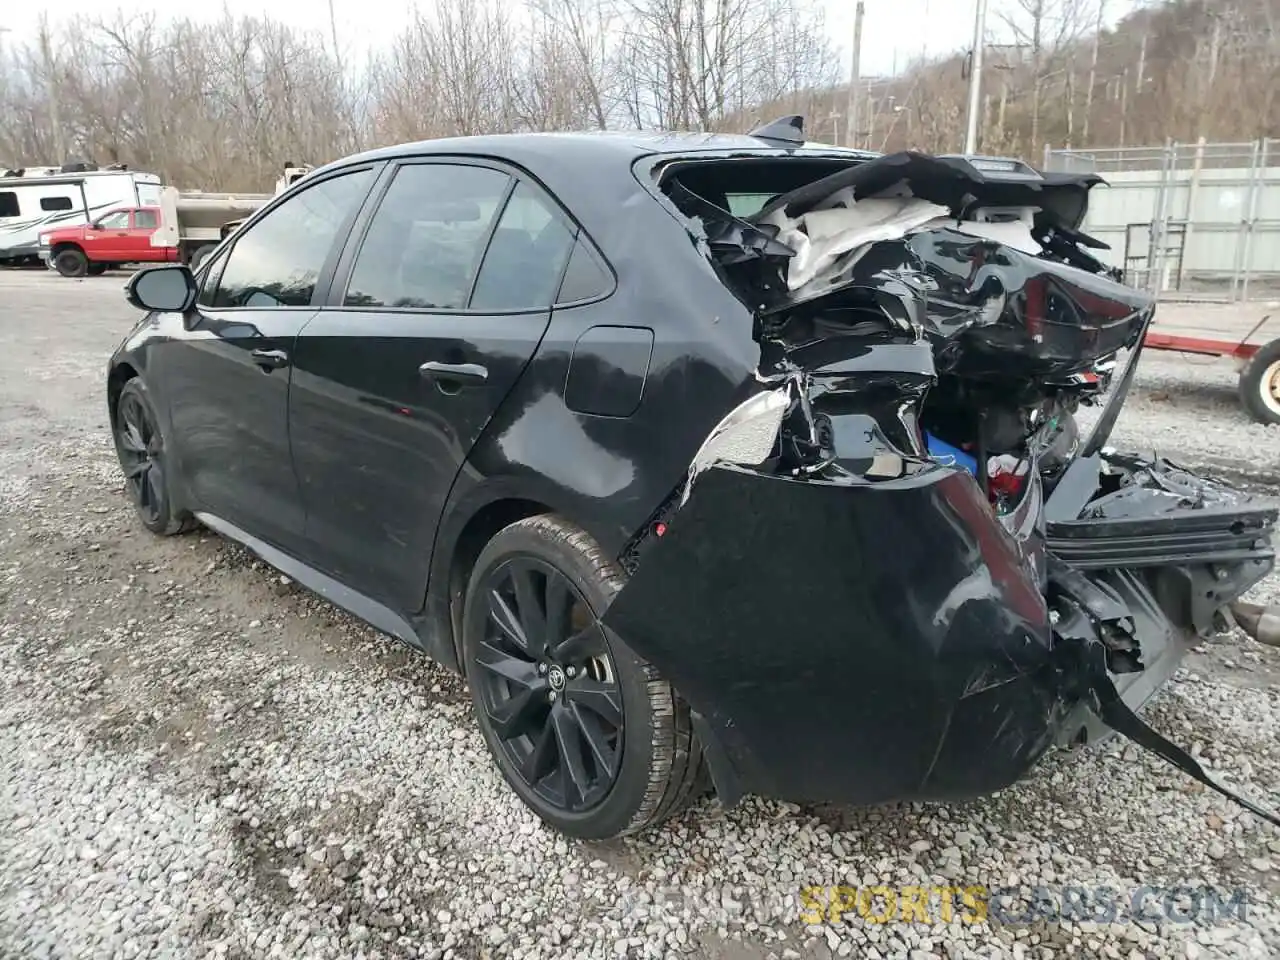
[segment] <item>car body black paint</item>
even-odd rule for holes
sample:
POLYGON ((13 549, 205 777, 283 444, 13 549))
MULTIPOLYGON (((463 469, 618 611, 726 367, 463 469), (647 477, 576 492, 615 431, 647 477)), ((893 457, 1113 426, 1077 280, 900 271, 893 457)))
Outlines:
POLYGON ((586 330, 574 345, 574 356, 582 359, 576 366, 571 358, 565 389, 566 405, 576 413, 610 417, 627 417, 634 413, 641 403, 653 351, 654 335, 652 329, 643 327, 599 326, 586 330))
MULTIPOLYGON (((576 283, 550 317, 518 313, 482 316, 464 312, 361 310, 339 306, 356 243, 337 246, 316 285, 313 309, 274 310, 248 327, 249 309, 213 310, 201 304, 189 317, 154 316, 142 321, 113 357, 149 380, 171 366, 186 367, 207 348, 237 357, 262 346, 289 348, 292 367, 267 374, 250 362, 225 370, 258 379, 201 382, 206 416, 224 429, 203 434, 225 467, 251 451, 263 460, 246 468, 270 471, 288 502, 259 525, 267 503, 243 490, 237 500, 259 500, 252 508, 218 501, 219 515, 331 576, 354 575, 368 594, 421 624, 424 647, 445 663, 453 662, 452 643, 438 636, 448 604, 448 572, 456 543, 473 516, 497 501, 520 499, 574 516, 608 551, 618 553, 686 473, 690 458, 720 414, 743 390, 758 360, 749 313, 720 283, 706 260, 691 255, 688 229, 659 205, 630 169, 634 159, 655 153, 760 151, 761 142, 739 137, 637 136, 543 135, 440 140, 377 151, 323 167, 252 215, 197 272, 214 286, 238 238, 308 185, 352 169, 370 169, 381 176, 347 233, 359 238, 398 161, 486 164, 538 185, 557 201, 573 198, 563 214, 580 233, 572 258, 576 283), (644 388, 646 400, 629 418, 573 412, 564 402, 569 360, 582 334, 592 327, 621 325, 651 328, 654 340, 644 388), (471 357, 490 353, 491 376, 516 385, 486 417, 466 389, 449 398, 413 373, 421 362, 471 357), (374 539, 345 536, 346 547, 298 536, 306 527, 299 504, 317 503, 311 528, 332 531, 338 524, 324 511, 359 504, 352 523, 374 539), (359 480, 374 476, 397 478, 398 496, 370 501, 359 480), (290 432, 297 477, 277 459, 290 432), (286 405, 302 414, 284 433, 286 405), (390 559, 398 553, 405 563, 387 580, 390 559), (464 467, 452 478, 439 454, 464 467), (435 531, 434 542, 409 544, 409 539, 435 531), (250 432, 234 447, 232 429, 250 432)), ((183 442, 183 400, 177 426, 170 415, 178 387, 163 396, 162 423, 184 462, 211 463, 212 450, 183 442)), ((574 374, 607 385, 618 366, 615 346, 603 358, 578 348, 574 374)), ((178 483, 187 508, 214 513, 215 476, 196 489, 185 475, 178 483)), ((630 359, 618 399, 603 401, 611 411, 636 406, 630 359)))
POLYGON ((670 676, 718 734, 743 790, 777 797, 863 802, 976 795, 1007 784, 1049 747, 1056 712, 1062 709, 1053 688, 1048 615, 1040 590, 1023 565, 1017 546, 994 523, 975 486, 953 470, 938 467, 912 477, 887 481, 863 492, 716 467, 703 476, 668 531, 609 609, 608 622, 670 676))
MULTIPOLYGON (((1049 601, 1076 615, 1085 602, 1047 569, 1038 485, 1014 512, 998 520, 973 478, 928 459, 919 407, 940 372, 954 372, 971 343, 978 376, 1057 374, 1138 338, 1151 313, 1141 298, 969 236, 919 235, 881 246, 850 281, 896 333, 828 342, 816 314, 808 342, 762 337, 759 323, 781 304, 756 302, 726 282, 724 256, 741 237, 740 265, 779 252, 748 230, 715 230, 688 217, 659 187, 655 175, 667 164, 784 158, 791 153, 750 138, 635 134, 483 137, 410 144, 349 158, 316 172, 256 214, 223 245, 228 248, 311 183, 361 167, 378 178, 318 277, 310 307, 284 312, 195 308, 186 318, 159 314, 142 321, 111 360, 163 384, 160 416, 181 463, 208 464, 199 484, 179 477, 175 495, 201 518, 291 566, 299 580, 453 667, 453 560, 471 522, 505 502, 558 512, 584 529, 634 574, 607 615, 610 623, 689 698, 722 796, 748 790, 806 799, 875 800, 969 796, 1012 783, 1053 743, 1083 699, 1051 624, 1049 601), (345 304, 347 276, 378 199, 401 162, 486 165, 547 191, 576 237, 552 308, 501 313, 345 304), (809 479, 713 465, 692 482, 689 502, 675 506, 695 456, 726 411, 796 376, 803 364, 807 411, 830 457, 809 479), (196 444, 172 371, 210 347, 241 362, 205 368, 197 395, 214 408, 204 440, 233 458, 264 458, 222 485, 218 462, 196 444), (466 383, 419 375, 423 363, 483 366, 486 375, 466 383), (272 499, 287 498, 289 475, 280 472, 281 403, 297 500, 270 517, 272 499), (1001 258, 1000 289, 965 282, 982 257, 1001 258), (243 355, 262 348, 284 350, 289 365, 266 372, 243 355), (930 291, 951 300, 952 314, 924 309, 930 291), (600 336, 611 327, 646 331, 647 350, 636 335, 600 336), (674 515, 666 536, 647 534, 674 515), (1026 294, 1037 283, 1045 308, 1026 294)), ((1169 621, 1151 586, 1134 575, 1130 592, 1156 634, 1169 621)), ((807 154, 825 163, 852 165, 864 157, 820 149, 807 154)), ((224 248, 201 271, 214 283, 228 260, 224 248)), ((1098 487, 1073 483, 1082 508, 1098 487)), ((1223 593, 1247 587, 1252 570, 1223 593)), ((1080 630, 1080 647, 1099 642, 1080 630)))

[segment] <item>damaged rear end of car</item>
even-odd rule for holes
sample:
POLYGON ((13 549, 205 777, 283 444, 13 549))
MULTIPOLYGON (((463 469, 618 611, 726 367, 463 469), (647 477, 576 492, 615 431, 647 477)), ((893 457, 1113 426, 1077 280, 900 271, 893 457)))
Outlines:
POLYGON ((1102 245, 1079 231, 1097 177, 1043 175, 1015 161, 900 154, 882 157, 796 149, 711 157, 665 157, 636 169, 678 214, 719 279, 749 311, 760 358, 742 401, 711 432, 630 562, 630 576, 605 621, 675 684, 689 703, 722 801, 750 793, 795 800, 865 804, 974 797, 1015 783, 1054 745, 1080 744, 1118 730, 1218 789, 1188 756, 1146 726, 1134 713, 1169 677, 1192 645, 1231 626, 1229 606, 1273 569, 1276 507, 1169 463, 1116 453, 1106 443, 1130 387, 1156 304, 1090 253, 1102 245))

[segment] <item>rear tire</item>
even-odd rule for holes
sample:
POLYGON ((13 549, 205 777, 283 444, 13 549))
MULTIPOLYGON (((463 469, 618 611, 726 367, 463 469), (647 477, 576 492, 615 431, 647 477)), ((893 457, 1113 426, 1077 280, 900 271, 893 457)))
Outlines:
POLYGON ((171 469, 159 423, 145 385, 136 377, 125 383, 117 400, 113 437, 119 461, 124 474, 127 494, 144 526, 156 535, 169 536, 192 530, 197 523, 189 513, 175 509, 171 489, 171 469))
POLYGON ((1253 419, 1264 424, 1280 424, 1280 340, 1274 340, 1262 347, 1253 355, 1240 373, 1239 382, 1239 391, 1241 402, 1253 419))
POLYGON ((523 802, 551 827, 578 839, 601 840, 635 833, 657 824, 688 806, 705 786, 701 748, 693 731, 688 707, 657 671, 598 621, 626 580, 624 574, 588 534, 557 516, 544 515, 524 519, 501 530, 480 553, 470 579, 463 615, 462 657, 478 725, 503 776, 523 802))
POLYGON ((89 262, 84 252, 78 249, 71 248, 60 251, 54 258, 54 266, 60 275, 71 278, 79 278, 85 276, 88 270, 89 262))

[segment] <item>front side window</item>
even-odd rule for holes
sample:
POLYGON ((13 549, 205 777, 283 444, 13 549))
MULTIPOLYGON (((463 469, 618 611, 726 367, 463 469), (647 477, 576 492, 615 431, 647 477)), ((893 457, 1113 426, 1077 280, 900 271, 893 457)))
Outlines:
POLYGON ((366 169, 330 178, 289 197, 260 220, 238 232, 211 301, 213 307, 284 307, 309 305, 318 280, 337 237, 366 195, 374 175, 372 170, 366 169))
POLYGON ((159 218, 157 212, 153 210, 138 210, 135 214, 135 227, 139 229, 154 229, 159 227, 159 218))
POLYGON ((493 222, 511 181, 509 175, 489 168, 456 164, 410 164, 399 168, 371 221, 353 266, 343 304, 352 307, 386 307, 416 309, 462 309, 466 304, 474 276, 493 222))
POLYGON ((525 182, 520 182, 512 193, 488 247, 476 284, 470 307, 478 311, 510 311, 547 308, 552 304, 576 234, 538 189, 525 182))
POLYGON ((98 226, 102 229, 127 229, 129 225, 129 211, 123 210, 109 213, 98 221, 98 226))
POLYGON ((40 206, 42 211, 49 212, 63 211, 72 209, 74 205, 71 197, 45 197, 40 199, 40 206))
POLYGON ((225 255, 222 256, 206 256, 195 272, 199 290, 197 302, 201 307, 214 307, 218 281, 225 255))

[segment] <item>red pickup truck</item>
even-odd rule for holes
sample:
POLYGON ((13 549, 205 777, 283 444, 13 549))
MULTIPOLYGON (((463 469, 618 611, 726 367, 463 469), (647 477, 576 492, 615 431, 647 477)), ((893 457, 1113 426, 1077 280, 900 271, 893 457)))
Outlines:
POLYGON ((114 209, 91 223, 45 231, 39 237, 41 258, 64 276, 75 277, 100 274, 113 266, 126 263, 178 261, 181 256, 181 247, 166 243, 158 236, 162 221, 162 213, 160 207, 139 207, 114 209))

